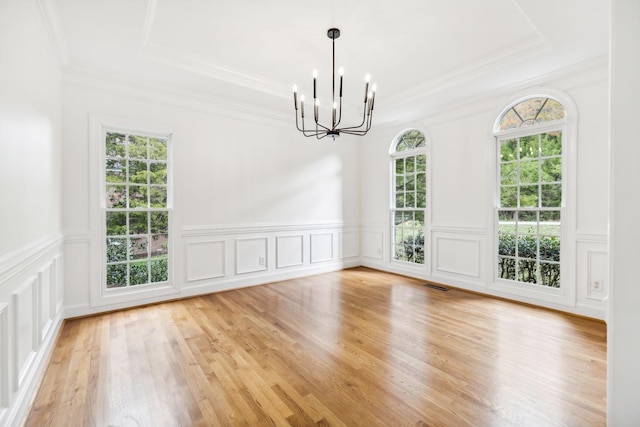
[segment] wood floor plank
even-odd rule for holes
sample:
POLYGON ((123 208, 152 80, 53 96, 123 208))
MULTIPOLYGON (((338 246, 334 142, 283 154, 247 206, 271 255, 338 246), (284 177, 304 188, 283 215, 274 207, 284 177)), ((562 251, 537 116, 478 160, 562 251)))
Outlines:
POLYGON ((66 321, 60 333, 46 373, 25 426, 68 426, 70 418, 85 426, 557 426, 604 426, 606 421, 606 328, 603 322, 472 294, 454 289, 444 292, 423 286, 419 280, 360 268, 66 321))

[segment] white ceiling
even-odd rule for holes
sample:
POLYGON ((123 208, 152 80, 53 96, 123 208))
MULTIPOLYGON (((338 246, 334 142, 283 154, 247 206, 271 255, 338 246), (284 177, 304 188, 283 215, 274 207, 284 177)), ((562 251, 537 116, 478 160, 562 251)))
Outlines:
POLYGON ((331 41, 326 34, 328 28, 338 27, 342 34, 336 41, 336 65, 345 67, 344 100, 352 111, 360 108, 364 91, 364 75, 369 72, 379 88, 376 97, 376 122, 387 122, 405 119, 478 94, 564 70, 604 61, 608 52, 608 1, 601 0, 320 0, 39 0, 66 72, 70 74, 81 72, 121 81, 142 82, 151 86, 194 95, 217 102, 225 100, 281 118, 293 118, 292 87, 294 83, 309 97, 312 89, 311 70, 318 69, 318 96, 328 104, 331 84, 331 41))

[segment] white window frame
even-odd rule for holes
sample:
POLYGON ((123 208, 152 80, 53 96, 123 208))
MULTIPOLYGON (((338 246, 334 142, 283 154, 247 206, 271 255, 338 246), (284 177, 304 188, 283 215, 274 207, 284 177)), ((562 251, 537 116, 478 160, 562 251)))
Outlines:
MULTIPOLYGON (((173 148, 176 138, 176 133, 165 125, 106 115, 90 115, 89 123, 90 131, 90 192, 91 207, 90 212, 91 244, 91 275, 90 298, 92 307, 119 304, 139 303, 141 301, 149 301, 181 292, 173 277, 178 257, 175 252, 173 224, 174 220, 173 191, 173 148), (167 139, 167 209, 169 218, 168 231, 168 281, 163 282, 110 289, 106 287, 106 156, 105 136, 107 132, 115 132, 167 139)), ((140 212, 148 210, 140 208, 140 212)))
POLYGON ((390 262, 398 266, 402 269, 413 270, 417 270, 423 273, 429 271, 431 255, 430 234, 431 178, 431 166, 429 153, 430 139, 427 133, 420 129, 414 127, 405 129, 397 133, 392 142, 389 150, 390 164, 389 168, 390 174, 389 205, 389 258, 390 262), (395 207, 396 189, 396 182, 395 163, 397 159, 417 156, 418 155, 425 155, 426 181, 426 189, 425 208, 404 208, 400 209, 395 207), (395 211, 400 210, 422 211, 424 216, 424 242, 423 246, 424 254, 424 264, 395 259, 395 211), (396 151, 397 144, 402 136, 406 133, 414 130, 418 131, 425 137, 425 146, 420 148, 402 151, 396 151))
POLYGON ((575 270, 575 195, 577 186, 576 177, 577 114, 574 101, 561 91, 549 89, 542 93, 530 93, 516 98, 500 111, 493 125, 491 143, 494 154, 494 201, 492 209, 492 227, 493 251, 489 259, 491 263, 490 270, 493 278, 490 282, 489 289, 535 300, 571 306, 575 305, 576 295, 575 270), (518 138, 528 135, 539 134, 552 131, 562 131, 562 187, 561 220, 561 238, 560 260, 561 282, 560 288, 547 287, 542 285, 530 284, 498 278, 498 213, 500 209, 500 140, 518 138), (537 97, 551 98, 561 103, 565 109, 566 114, 564 119, 523 126, 519 128, 499 130, 500 121, 503 115, 520 102, 537 97))

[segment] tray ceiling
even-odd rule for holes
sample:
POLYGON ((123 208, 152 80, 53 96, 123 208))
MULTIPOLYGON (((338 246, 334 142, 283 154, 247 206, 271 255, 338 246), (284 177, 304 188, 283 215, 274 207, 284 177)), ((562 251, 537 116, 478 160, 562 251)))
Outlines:
POLYGON ((331 79, 331 42, 326 34, 327 28, 336 27, 343 33, 336 41, 336 63, 345 68, 344 99, 352 109, 359 108, 364 75, 369 72, 378 86, 376 102, 378 122, 397 120, 491 90, 605 58, 608 52, 608 3, 598 0, 399 0, 392 2, 380 0, 333 0, 318 2, 294 0, 241 0, 235 1, 193 0, 39 0, 63 63, 63 71, 89 73, 105 79, 116 78, 122 81, 140 82, 213 100, 224 100, 272 112, 273 117, 292 117, 292 85, 297 83, 302 93, 311 93, 311 70, 318 69, 319 98, 329 100, 331 79))

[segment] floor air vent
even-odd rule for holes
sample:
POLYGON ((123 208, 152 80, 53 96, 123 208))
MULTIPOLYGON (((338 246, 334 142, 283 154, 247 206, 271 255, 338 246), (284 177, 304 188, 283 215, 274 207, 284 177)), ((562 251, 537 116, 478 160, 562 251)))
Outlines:
POLYGON ((444 291, 448 291, 449 289, 449 288, 442 286, 437 285, 429 283, 425 283, 424 286, 438 290, 444 291))

